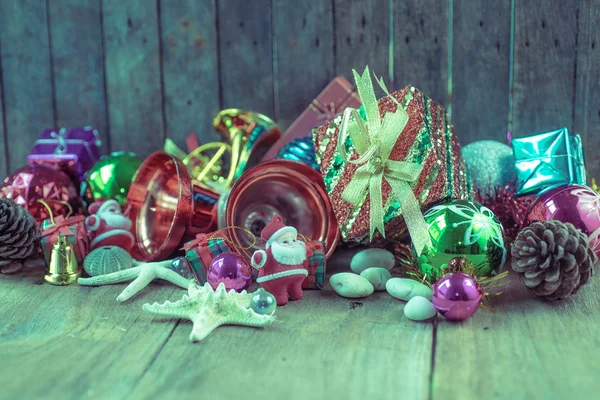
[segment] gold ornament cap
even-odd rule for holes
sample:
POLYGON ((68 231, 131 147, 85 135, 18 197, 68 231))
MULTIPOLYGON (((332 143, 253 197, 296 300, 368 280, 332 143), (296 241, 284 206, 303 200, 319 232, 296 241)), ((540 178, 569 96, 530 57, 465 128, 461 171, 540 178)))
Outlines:
POLYGON ((81 274, 81 270, 78 264, 75 256, 75 252, 71 244, 68 243, 66 237, 62 235, 60 235, 56 243, 53 245, 47 272, 44 277, 45 282, 55 285, 67 285, 75 283, 81 274))

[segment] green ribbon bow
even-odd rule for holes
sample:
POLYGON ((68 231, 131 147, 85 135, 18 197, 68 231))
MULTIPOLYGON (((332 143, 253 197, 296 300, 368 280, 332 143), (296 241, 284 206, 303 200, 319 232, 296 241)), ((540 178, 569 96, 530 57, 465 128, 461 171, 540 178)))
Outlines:
POLYGON ((405 161, 390 160, 389 156, 395 144, 408 121, 408 115, 398 101, 390 95, 382 79, 375 78, 381 88, 398 106, 395 112, 388 112, 381 120, 378 104, 367 65, 361 77, 354 69, 353 74, 366 116, 366 125, 356 109, 348 108, 344 111, 338 144, 338 151, 342 157, 347 158, 344 146, 347 136, 350 136, 355 149, 359 155, 358 159, 348 162, 361 165, 356 171, 342 194, 342 198, 356 207, 360 206, 367 190, 370 197, 370 240, 377 229, 385 239, 384 210, 382 185, 384 178, 392 188, 392 193, 399 201, 401 214, 404 218, 416 251, 419 256, 424 247, 431 244, 431 242, 426 223, 420 210, 420 205, 415 196, 411 187, 421 174, 422 166, 416 163, 405 161))

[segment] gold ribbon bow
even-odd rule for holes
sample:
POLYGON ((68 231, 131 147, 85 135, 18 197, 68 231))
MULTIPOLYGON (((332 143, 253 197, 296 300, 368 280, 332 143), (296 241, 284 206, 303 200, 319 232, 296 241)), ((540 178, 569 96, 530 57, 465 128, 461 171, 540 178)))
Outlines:
POLYGON ((342 194, 342 198, 356 207, 360 206, 367 190, 370 197, 370 240, 377 229, 385 239, 384 210, 382 185, 384 178, 392 188, 392 193, 399 201, 401 214, 404 218, 416 251, 419 256, 424 247, 431 244, 427 226, 411 186, 420 176, 422 166, 416 163, 405 161, 390 160, 389 156, 395 144, 408 121, 408 115, 399 102, 390 95, 382 79, 375 78, 380 87, 398 106, 395 112, 388 112, 381 120, 378 104, 373 87, 368 65, 361 76, 353 69, 353 74, 366 116, 366 125, 356 109, 348 108, 344 111, 338 144, 338 151, 342 157, 346 158, 344 143, 349 135, 359 158, 348 162, 361 165, 356 171, 342 194))

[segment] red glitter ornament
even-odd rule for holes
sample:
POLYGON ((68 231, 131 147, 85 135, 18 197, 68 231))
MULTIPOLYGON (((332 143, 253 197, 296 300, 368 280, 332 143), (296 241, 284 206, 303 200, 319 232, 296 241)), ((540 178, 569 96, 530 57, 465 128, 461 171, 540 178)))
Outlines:
POLYGON ((52 211, 54 218, 61 215, 65 216, 74 209, 79 210, 77 191, 72 181, 64 172, 40 165, 29 165, 19 169, 5 179, 0 192, 0 197, 11 198, 17 203, 29 211, 39 225, 44 220, 50 218, 47 208, 38 200, 44 200, 52 211))
POLYGON ((482 204, 490 209, 494 213, 501 223, 505 231, 505 235, 509 243, 513 243, 516 237, 524 223, 527 216, 528 209, 533 200, 534 196, 525 196, 515 197, 516 186, 514 180, 502 188, 497 187, 491 190, 489 194, 483 195, 478 192, 476 196, 482 204))

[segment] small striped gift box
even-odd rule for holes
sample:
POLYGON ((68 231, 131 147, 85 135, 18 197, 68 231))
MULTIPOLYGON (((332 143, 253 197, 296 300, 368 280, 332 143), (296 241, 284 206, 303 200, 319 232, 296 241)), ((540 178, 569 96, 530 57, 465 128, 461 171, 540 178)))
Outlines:
POLYGON ((304 289, 321 289, 324 287, 326 270, 326 260, 325 256, 326 250, 325 242, 319 241, 310 241, 306 243, 307 256, 308 266, 307 264, 308 275, 303 282, 302 287, 304 289))
POLYGON ((200 234, 193 240, 184 245, 185 257, 199 284, 204 284, 207 280, 207 270, 213 258, 223 253, 231 252, 231 249, 227 243, 225 237, 217 233, 212 233, 208 234, 200 234))

